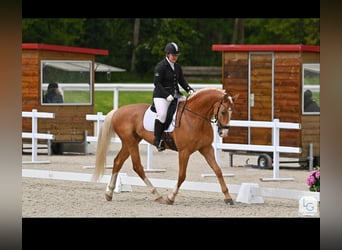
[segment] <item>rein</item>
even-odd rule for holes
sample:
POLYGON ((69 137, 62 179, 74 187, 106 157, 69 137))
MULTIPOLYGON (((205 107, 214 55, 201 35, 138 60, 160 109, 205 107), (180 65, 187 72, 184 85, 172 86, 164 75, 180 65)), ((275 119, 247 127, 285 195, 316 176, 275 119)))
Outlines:
MULTIPOLYGON (((206 117, 196 112, 195 112, 188 108, 186 106, 188 98, 188 96, 187 96, 184 104, 181 111, 178 124, 178 127, 180 127, 181 118, 184 112, 184 110, 186 110, 193 114, 195 114, 197 116, 210 123, 216 123, 218 118, 218 113, 220 108, 218 108, 216 113, 214 117, 215 119, 213 120, 206 117)), ((218 126, 220 128, 230 128, 230 126, 221 126, 219 123, 218 126)), ((221 106, 223 101, 223 97, 222 96, 219 107, 221 106)))

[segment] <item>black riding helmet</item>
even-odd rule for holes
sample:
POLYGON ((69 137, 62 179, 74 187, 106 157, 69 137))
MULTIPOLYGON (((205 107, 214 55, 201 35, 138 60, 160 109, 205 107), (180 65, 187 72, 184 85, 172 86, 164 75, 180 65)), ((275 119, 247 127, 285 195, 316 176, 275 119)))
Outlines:
POLYGON ((180 53, 179 48, 177 44, 173 42, 168 43, 165 47, 165 53, 169 53, 177 55, 181 54, 180 53))

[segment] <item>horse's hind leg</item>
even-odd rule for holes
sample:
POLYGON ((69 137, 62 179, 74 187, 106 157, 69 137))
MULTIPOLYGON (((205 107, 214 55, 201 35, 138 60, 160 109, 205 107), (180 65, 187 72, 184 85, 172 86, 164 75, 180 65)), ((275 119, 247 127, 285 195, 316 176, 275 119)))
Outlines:
POLYGON ((105 197, 107 201, 111 201, 113 196, 113 194, 115 187, 118 174, 119 173, 112 173, 110 180, 106 187, 105 196, 105 197))
POLYGON ((143 165, 142 167, 139 151, 139 146, 138 144, 139 142, 136 143, 131 145, 130 148, 130 153, 134 171, 138 174, 139 177, 143 180, 147 187, 151 188, 151 192, 154 196, 155 197, 155 201, 159 203, 165 203, 165 201, 161 195, 159 193, 156 188, 156 186, 155 188, 147 177, 144 170, 143 165))
POLYGON ((214 153, 214 150, 211 144, 210 146, 200 149, 199 151, 205 158, 210 167, 212 168, 217 177, 223 193, 225 197, 224 201, 227 204, 233 205, 234 204, 233 200, 230 195, 228 188, 223 177, 221 168, 219 166, 216 161, 214 153))
POLYGON ((116 184, 117 179, 119 171, 120 171, 124 163, 127 159, 129 156, 129 152, 125 146, 123 145, 119 152, 115 158, 113 162, 112 174, 109 182, 106 187, 105 196, 105 197, 107 201, 111 201, 116 184))

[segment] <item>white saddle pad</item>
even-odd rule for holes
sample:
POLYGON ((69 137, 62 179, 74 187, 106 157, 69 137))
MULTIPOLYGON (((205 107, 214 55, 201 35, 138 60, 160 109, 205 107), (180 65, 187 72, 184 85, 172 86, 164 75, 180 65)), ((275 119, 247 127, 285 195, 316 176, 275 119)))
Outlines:
MULTIPOLYGON (((150 107, 152 106, 150 106, 145 112, 143 120, 143 124, 144 128, 148 131, 154 131, 154 126, 155 120, 157 116, 157 113, 153 112, 150 107)), ((168 128, 163 131, 169 132, 171 132, 174 130, 175 126, 175 121, 176 113, 178 112, 175 112, 173 116, 172 120, 168 128)))

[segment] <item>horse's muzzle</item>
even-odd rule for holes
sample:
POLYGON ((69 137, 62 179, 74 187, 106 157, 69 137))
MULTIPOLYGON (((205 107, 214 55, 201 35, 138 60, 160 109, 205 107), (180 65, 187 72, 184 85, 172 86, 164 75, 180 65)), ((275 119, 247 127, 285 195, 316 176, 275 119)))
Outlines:
POLYGON ((228 136, 228 134, 230 126, 220 126, 219 124, 218 129, 218 133, 220 137, 224 137, 228 136))

